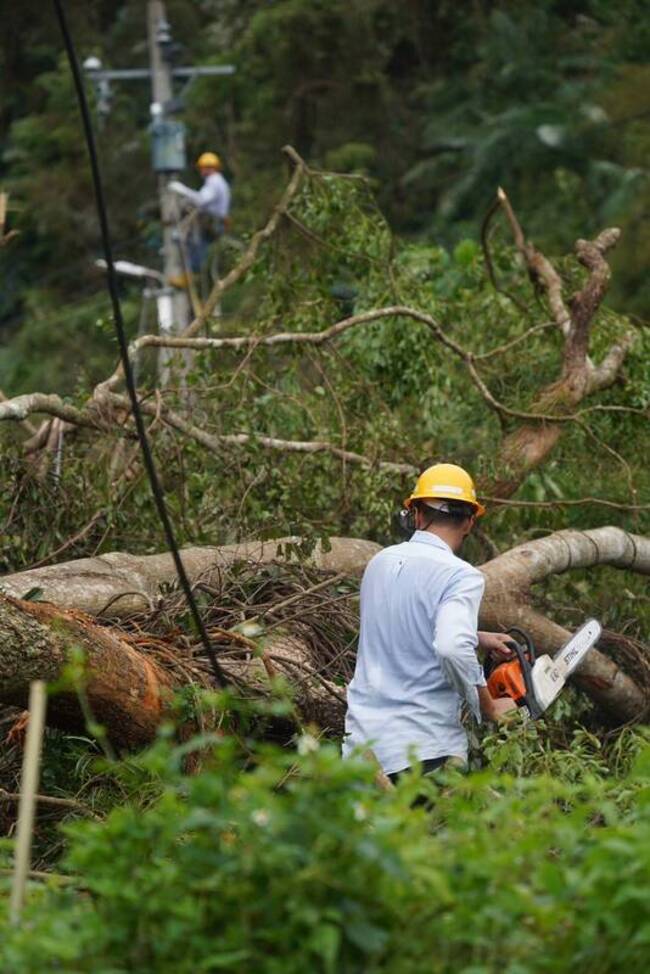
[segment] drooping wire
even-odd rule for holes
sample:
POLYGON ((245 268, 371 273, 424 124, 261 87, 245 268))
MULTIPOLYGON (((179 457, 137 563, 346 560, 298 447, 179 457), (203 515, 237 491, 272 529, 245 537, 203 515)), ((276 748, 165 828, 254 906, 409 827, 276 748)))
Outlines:
POLYGON ((224 688, 228 681, 219 663, 192 592, 191 586, 183 565, 163 495, 140 408, 132 369, 128 353, 128 347, 117 286, 117 279, 113 261, 111 239, 102 182, 90 114, 77 57, 68 26, 62 0, 53 0, 73 78, 81 115, 92 175, 96 206, 107 270, 107 280, 126 385, 145 467, 156 507, 164 532, 168 547, 171 552, 179 580, 194 622, 210 662, 216 683, 224 688))

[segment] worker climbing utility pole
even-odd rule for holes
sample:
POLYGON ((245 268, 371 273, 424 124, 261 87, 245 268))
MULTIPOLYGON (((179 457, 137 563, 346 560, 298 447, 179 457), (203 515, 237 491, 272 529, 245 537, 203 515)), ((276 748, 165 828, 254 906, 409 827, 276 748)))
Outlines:
MULTIPOLYGON (((183 109, 183 93, 195 78, 230 75, 236 70, 233 65, 174 66, 178 46, 173 43, 163 0, 147 0, 147 30, 149 54, 149 67, 110 69, 104 67, 97 56, 91 55, 84 62, 85 72, 95 87, 97 111, 101 124, 105 124, 111 111, 112 82, 151 81, 152 93, 151 120, 152 162, 158 183, 163 239, 162 253, 163 263, 162 286, 153 292, 157 306, 160 334, 167 335, 180 333, 190 321, 190 306, 187 291, 172 286, 172 282, 185 277, 184 256, 178 236, 179 199, 167 186, 186 167, 184 125, 172 117, 183 109), (174 98, 173 79, 185 82, 179 98, 174 98)), ((159 358, 160 385, 169 384, 172 352, 163 348, 159 358)), ((186 351, 182 356, 187 365, 191 353, 186 351)), ((132 269, 136 266, 131 262, 119 262, 132 269)))
MULTIPOLYGON (((148 0, 147 25, 151 75, 152 97, 152 121, 154 125, 166 122, 166 113, 173 98, 173 66, 170 54, 170 31, 166 16, 164 4, 161 0, 148 0)), ((164 279, 168 282, 183 275, 185 268, 176 229, 180 218, 178 197, 167 189, 171 172, 157 172, 162 228, 162 250, 164 279)), ((190 322, 190 306, 187 294, 184 290, 168 287, 160 294, 158 302, 160 334, 180 334, 190 322)), ((171 359, 174 354, 173 350, 160 348, 159 377, 161 385, 168 385, 171 359)), ((189 366, 188 356, 184 355, 185 367, 189 366)))

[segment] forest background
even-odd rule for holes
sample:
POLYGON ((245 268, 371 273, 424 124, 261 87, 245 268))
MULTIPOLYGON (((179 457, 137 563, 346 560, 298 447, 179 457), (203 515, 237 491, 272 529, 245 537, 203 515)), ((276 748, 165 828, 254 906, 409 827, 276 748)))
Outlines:
MULTIPOLYGON (((189 128, 189 161, 207 146, 220 151, 233 187, 235 228, 241 235, 260 223, 284 178, 280 147, 289 142, 314 166, 368 174, 380 205, 395 232, 450 249, 463 239, 475 240, 497 184, 506 186, 528 235, 553 253, 566 253, 578 236, 589 237, 606 225, 623 225, 626 231, 613 259, 612 306, 646 318, 650 312, 647 163, 650 137, 650 30, 646 0, 570 2, 404 2, 316 0, 171 2, 167 12, 186 63, 236 63, 234 77, 199 80, 189 90, 184 118, 189 128)), ((3 287, 0 302, 0 386, 15 392, 69 388, 80 371, 97 378, 106 362, 107 338, 95 324, 103 307, 91 258, 99 253, 92 198, 69 73, 49 7, 29 0, 5 11, 1 38, 0 179, 11 195, 11 218, 22 233, 10 252, 1 252, 3 287), (45 339, 49 355, 39 368, 27 348, 42 347, 45 339)), ((156 189, 150 166, 148 133, 150 92, 143 82, 113 84, 112 112, 99 133, 117 253, 155 264, 160 243, 156 189)), ((97 53, 112 68, 147 65, 145 14, 140 2, 72 3, 69 12, 81 57, 97 53)))

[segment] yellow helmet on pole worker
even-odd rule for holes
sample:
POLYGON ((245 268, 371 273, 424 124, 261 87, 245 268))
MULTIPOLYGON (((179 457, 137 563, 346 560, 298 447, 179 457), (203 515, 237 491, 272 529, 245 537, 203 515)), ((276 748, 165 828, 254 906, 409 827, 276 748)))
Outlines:
POLYGON ((485 514, 485 507, 477 500, 475 486, 471 476, 461 467, 453 464, 445 463, 439 463, 428 468, 419 476, 412 493, 403 503, 408 510, 416 500, 443 500, 462 501, 474 507, 476 515, 480 517, 485 514))
POLYGON ((205 168, 209 167, 217 169, 221 169, 221 161, 218 155, 212 152, 204 152, 198 157, 196 164, 198 168, 205 168))

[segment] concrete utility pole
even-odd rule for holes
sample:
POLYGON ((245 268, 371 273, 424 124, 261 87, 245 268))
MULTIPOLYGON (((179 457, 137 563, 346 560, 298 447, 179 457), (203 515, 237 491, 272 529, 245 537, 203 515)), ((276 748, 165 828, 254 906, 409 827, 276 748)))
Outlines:
MULTIPOLYGON (((164 3, 159 0, 148 0, 147 21, 152 93, 152 115, 158 114, 165 120, 166 106, 173 100, 172 60, 165 52, 164 44, 170 40, 169 26, 166 19, 164 3)), ((185 269, 176 229, 180 216, 179 198, 167 189, 167 184, 176 174, 171 172, 157 175, 163 240, 162 250, 164 278, 166 282, 184 275, 185 269)), ((164 288, 170 293, 161 293, 159 297, 159 326, 161 333, 180 334, 190 322, 190 304, 186 290, 164 288)), ((159 376, 161 385, 167 385, 170 377, 170 361, 173 356, 173 350, 161 348, 159 359, 159 376)), ((185 366, 189 366, 188 356, 184 356, 185 366)))
MULTIPOLYGON (((109 116, 111 105, 111 81, 151 80, 153 164, 158 183, 163 240, 162 253, 163 265, 162 286, 155 290, 160 334, 178 334, 190 321, 190 304, 186 290, 169 286, 169 281, 185 272, 181 243, 177 236, 177 224, 180 213, 180 204, 177 195, 167 190, 167 184, 186 166, 183 125, 170 119, 182 108, 182 99, 174 99, 173 79, 184 79, 186 86, 196 77, 234 74, 235 68, 231 65, 216 65, 177 67, 173 64, 176 45, 172 43, 170 28, 162 0, 147 0, 147 30, 150 68, 104 69, 99 59, 93 55, 85 60, 84 68, 96 87, 99 119, 109 116)), ((169 382, 172 350, 161 349, 159 360, 160 382, 164 385, 169 382)), ((189 362, 189 353, 184 353, 185 363, 189 362)))

